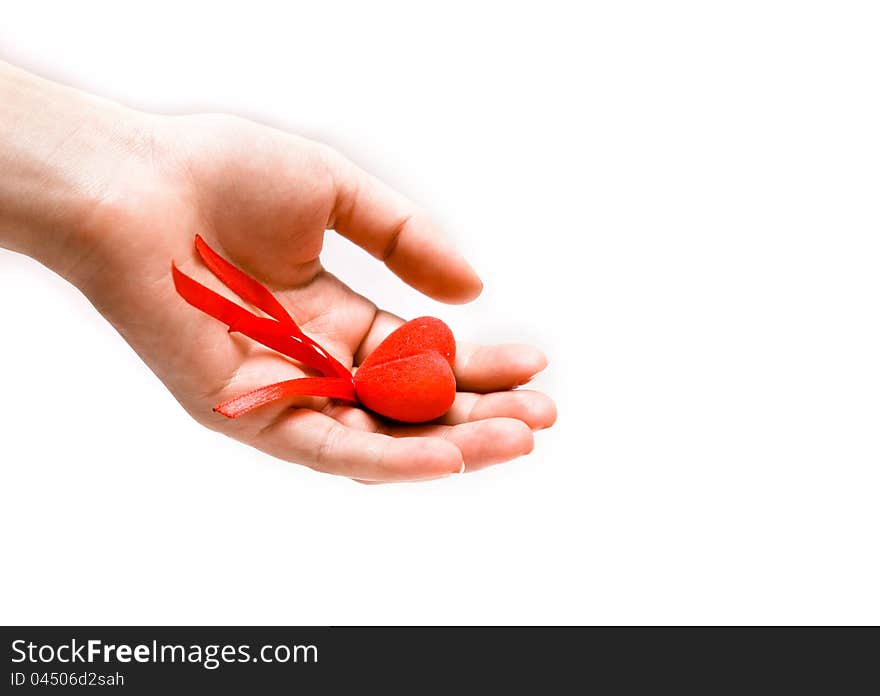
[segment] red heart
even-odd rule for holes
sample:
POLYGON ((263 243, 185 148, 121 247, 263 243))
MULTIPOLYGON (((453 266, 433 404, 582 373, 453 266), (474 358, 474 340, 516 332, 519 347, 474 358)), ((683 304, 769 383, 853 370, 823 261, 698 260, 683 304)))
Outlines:
POLYGON ((446 413, 455 399, 456 385, 452 367, 455 357, 455 339, 449 327, 437 318, 422 317, 407 322, 387 337, 365 360, 354 375, 355 391, 360 402, 372 411, 399 421, 415 423, 432 420, 446 413))
POLYGON ((359 401, 367 408, 381 415, 404 422, 423 422, 435 419, 447 412, 455 400, 456 384, 452 368, 456 347, 452 331, 439 319, 428 317, 415 319, 398 328, 366 359, 353 377, 347 368, 312 339, 305 335, 288 312, 266 287, 224 259, 197 235, 195 245, 196 251, 214 275, 230 289, 262 311, 268 318, 254 314, 184 274, 172 263, 172 276, 175 287, 184 300, 227 325, 230 332, 237 331, 317 371, 321 376, 286 380, 255 389, 219 404, 214 410, 228 418, 236 418, 257 408, 295 396, 322 396, 352 403, 359 401))

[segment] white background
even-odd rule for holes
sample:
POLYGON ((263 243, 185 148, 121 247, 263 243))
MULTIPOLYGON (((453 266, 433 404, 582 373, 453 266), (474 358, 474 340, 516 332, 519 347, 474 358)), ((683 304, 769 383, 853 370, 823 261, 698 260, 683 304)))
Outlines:
POLYGON ((617 623, 880 622, 880 429, 880 97, 880 25, 873 3, 808 2, 479 4, 363 3, 51 3, 5 2, 0 13, 0 57, 54 78, 150 111, 230 111, 327 141, 431 209, 481 272, 487 291, 474 305, 450 309, 419 296, 350 244, 328 237, 325 264, 398 314, 439 314, 463 337, 486 341, 527 340, 544 347, 553 362, 538 384, 558 400, 557 427, 539 434, 533 455, 489 471, 430 484, 365 487, 274 460, 197 426, 81 295, 28 259, 0 252, 0 552, 0 619, 4 623, 617 623))

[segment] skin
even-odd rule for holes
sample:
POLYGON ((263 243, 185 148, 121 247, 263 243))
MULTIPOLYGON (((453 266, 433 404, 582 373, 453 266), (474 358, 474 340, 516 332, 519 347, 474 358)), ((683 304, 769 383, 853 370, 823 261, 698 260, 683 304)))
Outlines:
POLYGON ((347 366, 357 365, 403 320, 380 309, 322 268, 320 254, 325 230, 333 230, 367 250, 412 287, 438 300, 457 304, 475 299, 483 287, 476 273, 442 236, 422 210, 327 146, 235 117, 220 115, 169 117, 141 113, 47 81, 0 62, 0 245, 33 257, 78 287, 131 345, 196 421, 279 458, 367 483, 433 479, 514 459, 533 450, 533 431, 551 426, 556 416, 554 402, 539 392, 516 388, 546 367, 546 358, 537 348, 517 344, 486 346, 460 342, 454 370, 460 391, 450 412, 438 422, 416 426, 395 425, 359 408, 317 398, 290 399, 231 421, 211 411, 215 404, 254 388, 305 374, 295 363, 239 335, 229 335, 222 324, 186 305, 173 288, 169 267, 173 258, 185 273, 234 299, 197 259, 192 245, 196 231, 226 258, 270 287, 304 330, 347 366))

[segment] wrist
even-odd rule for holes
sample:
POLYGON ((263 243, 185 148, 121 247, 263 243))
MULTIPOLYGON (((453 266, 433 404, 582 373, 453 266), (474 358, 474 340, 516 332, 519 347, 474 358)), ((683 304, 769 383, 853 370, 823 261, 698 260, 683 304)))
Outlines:
POLYGON ((70 280, 103 235, 97 211, 111 200, 114 183, 131 168, 141 168, 150 157, 152 117, 53 83, 0 63, 0 245, 32 257, 70 280))

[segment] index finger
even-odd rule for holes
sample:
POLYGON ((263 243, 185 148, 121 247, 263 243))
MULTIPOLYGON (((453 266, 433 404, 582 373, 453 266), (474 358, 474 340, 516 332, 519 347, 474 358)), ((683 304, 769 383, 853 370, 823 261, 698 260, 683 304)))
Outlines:
MULTIPOLYGON (((458 390, 482 393, 505 390, 524 384, 547 366, 547 358, 539 348, 524 344, 483 345, 459 341, 457 345, 456 358, 453 368, 458 390)), ((378 310, 370 328, 354 356, 354 364, 359 364, 392 332, 404 323, 403 319, 383 310, 378 310)))

